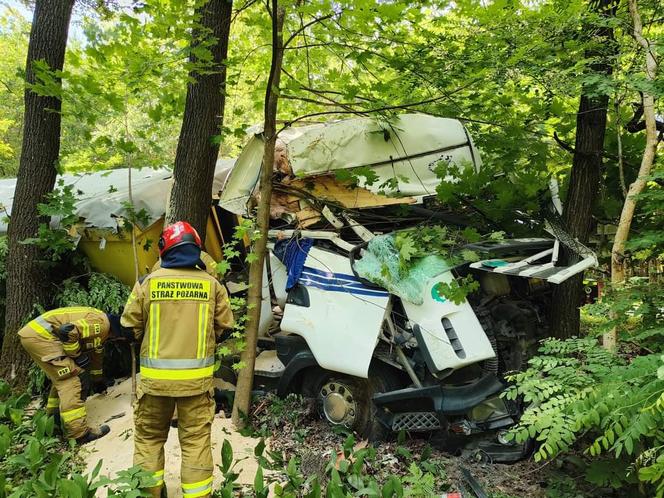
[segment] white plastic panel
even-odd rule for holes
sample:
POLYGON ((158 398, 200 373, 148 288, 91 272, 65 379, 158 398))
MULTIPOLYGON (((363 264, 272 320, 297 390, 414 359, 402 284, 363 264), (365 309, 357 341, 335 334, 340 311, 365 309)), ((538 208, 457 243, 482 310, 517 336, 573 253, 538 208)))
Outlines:
POLYGON ((261 311, 260 315, 258 335, 263 336, 267 335, 270 327, 274 320, 271 304, 271 299, 270 295, 266 264, 264 262, 263 269, 262 298, 261 305, 261 311))
POLYGON ((403 300, 404 307, 410 321, 414 324, 418 324, 425 344, 419 344, 422 348, 426 347, 430 355, 433 364, 438 372, 448 369, 456 369, 495 357, 491 344, 469 303, 465 300, 459 306, 444 298, 441 302, 433 297, 438 294, 434 289, 437 283, 442 282, 450 283, 454 277, 449 271, 431 279, 423 289, 423 304, 417 305, 403 300), (443 326, 443 318, 447 318, 450 322, 463 349, 463 353, 456 353, 443 326))
POLYGON ((284 264, 270 251, 269 253, 271 273, 271 281, 274 294, 276 298, 277 304, 283 308, 285 304, 287 296, 286 288, 288 276, 287 274, 287 270, 284 264))
POLYGON ((326 369, 351 375, 366 378, 373 353, 384 318, 389 296, 386 291, 371 289, 363 285, 353 274, 347 257, 313 247, 310 251, 306 261, 300 284, 305 286, 309 294, 310 306, 306 307, 289 304, 285 306, 281 330, 302 336, 306 341, 319 365, 326 369))

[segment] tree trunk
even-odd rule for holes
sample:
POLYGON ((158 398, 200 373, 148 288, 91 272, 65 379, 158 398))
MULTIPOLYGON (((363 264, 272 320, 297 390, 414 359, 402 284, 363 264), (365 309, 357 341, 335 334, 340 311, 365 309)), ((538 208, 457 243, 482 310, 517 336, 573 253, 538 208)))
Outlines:
MULTIPOLYGON (((39 223, 47 223, 48 219, 38 216, 37 206, 54 187, 60 148, 61 104, 60 96, 39 96, 26 85, 22 148, 8 232, 7 283, 6 296, 6 322, 2 350, 2 363, 0 374, 6 379, 25 383, 30 361, 20 345, 16 332, 32 313, 35 304, 50 305, 47 301, 48 278, 39 262, 43 257, 36 245, 25 245, 20 241, 37 236, 39 223)), ((63 67, 70 19, 74 0, 37 0, 35 7, 26 63, 26 80, 28 85, 38 82, 34 62, 43 61, 51 71, 61 71, 63 67)))
POLYGON ((218 137, 221 133, 225 103, 226 61, 228 48, 232 9, 232 0, 210 0, 197 9, 199 25, 193 31, 191 44, 192 54, 189 60, 196 65, 189 74, 192 81, 188 84, 186 102, 181 130, 177 148, 173 174, 174 180, 166 219, 169 224, 180 220, 187 221, 194 226, 204 241, 208 214, 211 202, 211 189, 219 148, 218 137), (212 61, 201 68, 201 61, 195 56, 195 49, 208 46, 212 56, 212 61), (210 37, 215 40, 210 44, 210 37))
MULTIPOLYGON (((637 178, 630 186, 625 199, 612 249, 611 268, 611 285, 620 285, 625 281, 624 252, 636 206, 636 198, 645 188, 648 176, 654 163, 658 144, 658 136, 655 113, 655 98, 652 94, 644 90, 643 95, 643 109, 646 133, 646 144, 637 178)), ((657 75, 657 62, 654 55, 654 48, 642 35, 642 23, 636 0, 629 0, 629 9, 633 24, 633 35, 638 44, 645 50, 646 68, 646 76, 648 80, 654 83, 657 75)), ((603 337, 603 345, 609 349, 615 349, 617 342, 617 329, 614 329, 603 337)))
POLYGON ((283 57, 283 28, 285 13, 278 5, 278 0, 272 0, 272 62, 266 91, 264 117, 264 137, 265 143, 260 178, 260 196, 257 215, 257 228, 261 237, 254 243, 253 252, 256 257, 250 266, 249 285, 247 307, 249 316, 245 336, 246 345, 241 357, 243 368, 239 371, 232 414, 233 423, 238 427, 244 427, 249 413, 254 372, 258 331, 262 298, 263 278, 263 271, 269 225, 270 204, 272 189, 272 178, 276 137, 276 121, 281 69, 283 57))
MULTIPOLYGON (((563 216, 565 227, 571 235, 583 243, 587 242, 591 229, 592 211, 599 188, 609 99, 608 95, 597 95, 596 89, 586 88, 582 89, 577 119, 575 147, 567 197, 565 202, 563 216)), ((580 274, 555 287, 552 302, 552 335, 559 338, 567 338, 579 334, 580 320, 579 307, 581 303, 583 274, 580 274)), ((592 73, 609 77, 612 73, 611 58, 616 51, 612 27, 602 26, 593 31, 592 46, 586 50, 586 58, 593 60, 589 68, 592 73)), ((594 0, 589 3, 593 10, 604 17, 614 17, 617 4, 616 0, 594 0)), ((573 254, 565 247, 561 246, 561 263, 568 263, 573 254)))

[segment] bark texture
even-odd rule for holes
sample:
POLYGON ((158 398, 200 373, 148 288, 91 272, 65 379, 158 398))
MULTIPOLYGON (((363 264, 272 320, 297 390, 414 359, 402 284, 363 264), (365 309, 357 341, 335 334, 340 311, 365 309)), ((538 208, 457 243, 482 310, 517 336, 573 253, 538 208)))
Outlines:
MULTIPOLYGON (((565 202, 563 216, 564 225, 570 234, 583 243, 587 242, 592 225, 592 210, 596 200, 600 182, 603 157, 609 95, 597 95, 595 89, 583 88, 577 118, 575 146, 568 193, 565 202)), ((559 338, 567 338, 579 334, 580 319, 579 308, 581 303, 583 274, 574 277, 555 287, 552 302, 552 335, 559 338)), ((602 26, 595 29, 589 47, 586 51, 586 58, 593 60, 588 70, 599 75, 610 76, 612 72, 612 58, 616 52, 612 27, 602 26)), ((614 0, 591 0, 590 8, 604 17, 614 17, 618 2, 614 0)), ((561 263, 566 264, 573 255, 563 245, 561 263)))
POLYGON ((210 0, 198 9, 198 26, 192 34, 192 50, 191 61, 196 65, 190 73, 191 80, 188 86, 183 120, 178 143, 173 173, 174 182, 169 201, 169 207, 166 219, 169 224, 180 220, 187 221, 194 226, 204 241, 208 214, 211 201, 211 187, 216 163, 219 151, 219 140, 215 139, 221 132, 225 104, 226 60, 227 56, 232 12, 232 0, 210 0), (201 61, 193 54, 202 47, 207 47, 212 55, 212 60, 201 68, 201 61))
MULTIPOLYGON (((645 121, 646 141, 641 163, 637 178, 629 187, 622 210, 612 249, 611 268, 611 279, 612 285, 621 285, 625 280, 625 247, 629 234, 636 206, 636 198, 644 189, 655 159, 658 143, 658 133, 655 112, 655 100, 654 95, 643 91, 643 113, 645 121)), ((645 52, 645 69, 646 77, 652 82, 656 81, 658 67, 654 52, 655 48, 644 37, 642 33, 642 23, 636 0, 629 0, 629 10, 633 25, 633 35, 636 41, 645 52)), ((603 345, 609 349, 615 349, 617 342, 617 330, 614 329, 603 337, 603 345)))
POLYGON ((244 427, 249 412, 251 399, 262 296, 264 262, 268 235, 274 154, 277 135, 276 130, 276 123, 280 78, 283 56, 283 26, 285 14, 284 10, 278 6, 278 0, 272 0, 272 62, 266 91, 264 117, 264 136, 265 144, 260 177, 260 196, 256 220, 260 238, 254 243, 253 252, 256 257, 250 267, 248 298, 247 301, 248 319, 245 337, 246 345, 241 357, 244 367, 239 371, 232 415, 233 423, 238 427, 244 427))
POLYGON ((21 347, 16 332, 32 313, 36 303, 48 306, 48 276, 38 261, 43 258, 37 246, 21 244, 23 240, 37 236, 39 224, 49 221, 38 215, 37 204, 43 201, 45 195, 53 190, 57 173, 56 167, 59 155, 61 120, 61 101, 59 96, 40 96, 30 90, 30 85, 38 81, 38 76, 35 71, 35 62, 43 62, 51 71, 61 71, 63 67, 69 24, 74 0, 36 0, 26 63, 26 78, 24 122, 22 148, 8 233, 6 320, 2 349, 0 375, 6 379, 18 382, 26 382, 30 360, 21 347))

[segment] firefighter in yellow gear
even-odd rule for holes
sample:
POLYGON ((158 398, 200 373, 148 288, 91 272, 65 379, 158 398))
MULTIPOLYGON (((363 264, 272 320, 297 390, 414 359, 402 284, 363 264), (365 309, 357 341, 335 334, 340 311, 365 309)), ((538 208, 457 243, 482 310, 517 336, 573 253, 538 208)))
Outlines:
MULTIPOLYGON (((204 268, 199 269, 203 269, 214 278, 218 279, 219 275, 217 271, 217 263, 211 255, 206 252, 201 250, 200 257, 200 261, 204 264, 204 268)), ((158 259, 152 267, 150 273, 161 269, 161 259, 158 259)), ((177 408, 174 412, 171 422, 171 427, 177 427, 178 422, 177 419, 177 408)))
POLYGON ((101 392, 105 387, 103 379, 103 343, 111 337, 121 337, 119 319, 113 321, 117 327, 111 327, 112 316, 98 309, 87 307, 65 307, 46 312, 31 321, 18 332, 22 346, 50 380, 52 384, 47 403, 47 412, 60 419, 64 426, 66 436, 74 439, 83 444, 103 436, 110 431, 107 425, 96 428, 89 427, 86 420, 86 411, 84 402, 90 386, 82 380, 87 369, 96 392, 101 392))
POLYGON ((135 284, 122 316, 122 325, 133 329, 136 340, 140 341, 140 384, 137 390, 138 403, 134 413, 135 425, 134 464, 153 474, 158 484, 149 490, 154 497, 162 496, 165 457, 164 451, 173 412, 177 408, 179 417, 178 432, 182 452, 181 483, 184 498, 210 497, 212 491, 213 465, 211 446, 211 427, 215 410, 213 387, 216 341, 226 331, 232 329, 234 322, 227 293, 222 285, 213 277, 201 269, 205 266, 200 260, 201 238, 187 222, 178 222, 165 228, 159 242, 162 267, 135 284))

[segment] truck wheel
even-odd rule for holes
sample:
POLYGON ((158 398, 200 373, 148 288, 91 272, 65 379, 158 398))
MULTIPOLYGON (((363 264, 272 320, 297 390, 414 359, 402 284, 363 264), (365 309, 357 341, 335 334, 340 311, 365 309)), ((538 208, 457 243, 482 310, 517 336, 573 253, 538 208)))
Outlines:
POLYGON ((355 431, 364 437, 372 441, 384 439, 390 432, 380 421, 376 416, 376 408, 372 400, 373 395, 382 392, 393 390, 399 387, 397 376, 381 369, 370 373, 369 379, 359 378, 324 370, 318 370, 318 375, 312 375, 305 390, 316 398, 319 415, 333 425, 340 425, 355 431))

